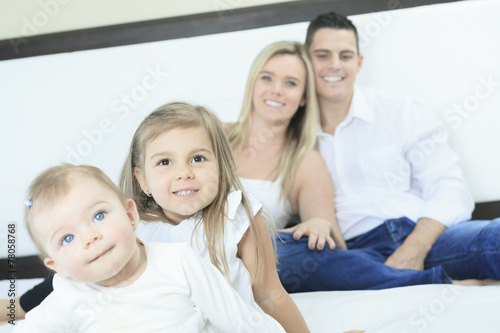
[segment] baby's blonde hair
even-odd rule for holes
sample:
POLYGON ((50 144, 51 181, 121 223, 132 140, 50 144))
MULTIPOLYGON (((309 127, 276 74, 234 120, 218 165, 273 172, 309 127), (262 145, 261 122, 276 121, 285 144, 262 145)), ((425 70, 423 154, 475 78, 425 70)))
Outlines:
POLYGON ((82 177, 94 180, 106 188, 110 189, 125 206, 128 199, 113 182, 103 171, 96 167, 88 165, 81 165, 79 166, 67 163, 49 168, 40 173, 32 182, 28 189, 26 206, 24 213, 24 218, 29 235, 38 249, 42 259, 48 256, 41 243, 33 224, 36 217, 36 213, 42 209, 46 209, 56 204, 59 199, 69 193, 75 180, 82 177))
POLYGON ((207 134, 213 148, 218 168, 219 186, 214 201, 203 210, 201 219, 195 223, 197 228, 203 222, 204 240, 210 255, 211 262, 224 274, 228 275, 228 267, 224 247, 224 228, 226 216, 226 204, 228 195, 235 190, 242 190, 242 203, 250 222, 250 228, 255 247, 256 265, 256 272, 251 272, 252 277, 258 272, 258 268, 262 260, 258 260, 261 255, 260 244, 257 231, 253 222, 254 218, 249 201, 243 189, 236 170, 236 163, 222 124, 216 115, 204 107, 181 102, 173 102, 161 106, 149 114, 138 127, 133 137, 127 157, 120 176, 119 184, 125 194, 136 201, 141 220, 147 222, 158 221, 172 223, 165 215, 162 208, 155 200, 144 193, 135 175, 136 169, 144 170, 145 154, 147 144, 162 134, 177 128, 202 128, 207 134))

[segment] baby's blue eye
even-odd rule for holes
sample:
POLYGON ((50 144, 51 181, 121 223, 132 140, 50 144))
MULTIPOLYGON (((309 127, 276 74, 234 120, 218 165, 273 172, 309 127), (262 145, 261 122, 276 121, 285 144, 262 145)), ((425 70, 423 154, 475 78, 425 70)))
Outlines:
POLYGON ((94 217, 94 222, 98 222, 103 220, 105 218, 106 214, 105 212, 98 212, 94 217))
POLYGON ((62 245, 66 245, 68 244, 74 239, 74 235, 69 235, 65 236, 62 240, 62 245))

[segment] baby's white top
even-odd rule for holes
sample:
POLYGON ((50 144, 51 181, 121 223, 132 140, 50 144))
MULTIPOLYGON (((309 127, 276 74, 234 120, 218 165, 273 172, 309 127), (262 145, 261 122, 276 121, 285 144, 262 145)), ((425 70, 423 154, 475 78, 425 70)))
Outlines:
POLYGON ((90 332, 94 333, 123 332, 184 332, 188 333, 243 332, 284 332, 283 328, 271 317, 266 314, 255 304, 249 304, 241 299, 214 266, 199 257, 187 243, 146 243, 147 267, 141 276, 131 284, 122 288, 103 287, 93 283, 83 283, 55 274, 54 279, 54 290, 42 303, 27 314, 26 319, 15 324, 14 332, 90 332))

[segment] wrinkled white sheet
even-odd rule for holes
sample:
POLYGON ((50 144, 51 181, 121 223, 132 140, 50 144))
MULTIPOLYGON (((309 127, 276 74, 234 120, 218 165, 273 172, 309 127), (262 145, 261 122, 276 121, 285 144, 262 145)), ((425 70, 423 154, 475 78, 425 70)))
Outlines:
MULTIPOLYGON (((500 332, 500 286, 476 287, 467 287, 451 285, 423 285, 374 291, 351 291, 317 292, 291 294, 303 314, 312 333, 334 333, 357 329, 365 330, 370 333, 449 333, 496 333, 500 332)), ((17 280, 17 292, 21 294, 41 279, 17 280)), ((0 333, 6 333, 11 331, 12 325, 0 325, 0 333)), ((0 281, 0 292, 8 289, 7 281, 0 281)))
POLYGON ((422 332, 431 333, 477 333, 500 333, 500 286, 476 287, 467 287, 451 285, 423 285, 374 291, 358 291, 324 292, 297 294, 291 295, 301 310, 312 332, 341 332, 353 329, 363 329, 371 333, 418 333, 422 332))

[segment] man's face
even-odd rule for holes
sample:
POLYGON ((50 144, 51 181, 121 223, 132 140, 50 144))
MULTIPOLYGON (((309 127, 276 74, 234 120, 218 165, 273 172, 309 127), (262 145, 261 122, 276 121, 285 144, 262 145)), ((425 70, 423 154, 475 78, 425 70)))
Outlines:
POLYGON ((323 28, 316 31, 314 35, 312 43, 309 49, 309 53, 314 70, 315 76, 316 89, 320 106, 326 102, 335 103, 340 103, 351 99, 353 92, 355 79, 362 66, 363 57, 357 51, 355 35, 353 31, 342 29, 323 28))

